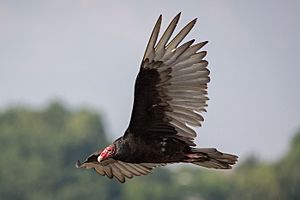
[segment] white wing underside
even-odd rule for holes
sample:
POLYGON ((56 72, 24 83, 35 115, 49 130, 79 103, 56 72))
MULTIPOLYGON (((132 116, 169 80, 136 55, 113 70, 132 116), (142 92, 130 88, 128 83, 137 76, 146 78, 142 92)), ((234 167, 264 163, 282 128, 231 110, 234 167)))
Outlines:
POLYGON ((99 163, 88 162, 88 163, 79 164, 78 168, 85 168, 89 169, 94 168, 96 172, 103 176, 107 176, 107 177, 111 178, 115 177, 119 182, 124 183, 126 179, 127 178, 131 179, 135 176, 139 176, 146 175, 152 172, 150 171, 156 167, 167 165, 166 164, 154 163, 128 163, 116 160, 110 158, 106 160, 99 163))
POLYGON ((160 16, 155 25, 145 52, 142 63, 142 67, 147 68, 154 68, 160 73, 160 81, 156 86, 156 90, 160 92, 160 96, 159 97, 163 103, 169 107, 165 112, 170 124, 173 126, 182 140, 193 146, 195 145, 193 141, 196 136, 196 132, 191 128, 188 125, 195 127, 200 127, 203 120, 204 120, 200 113, 206 111, 205 107, 207 106, 206 101, 208 100, 207 93, 207 84, 210 80, 209 75, 208 64, 207 60, 203 60, 206 55, 206 51, 198 51, 208 42, 203 42, 192 45, 195 40, 191 40, 179 46, 181 42, 191 30, 196 22, 196 18, 189 23, 169 42, 170 39, 176 27, 180 17, 180 12, 171 22, 158 42, 157 41, 162 17, 160 16))

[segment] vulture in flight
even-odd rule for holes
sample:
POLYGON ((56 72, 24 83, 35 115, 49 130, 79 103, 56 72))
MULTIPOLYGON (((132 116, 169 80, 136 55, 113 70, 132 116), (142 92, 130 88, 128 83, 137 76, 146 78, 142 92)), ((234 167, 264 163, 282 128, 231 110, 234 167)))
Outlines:
POLYGON ((214 148, 197 148, 194 140, 197 135, 194 129, 196 127, 200 127, 203 120, 201 113, 206 111, 208 97, 207 96, 207 85, 210 80, 209 76, 208 63, 204 58, 208 52, 200 50, 207 42, 194 43, 194 39, 181 44, 182 41, 187 35, 196 23, 196 19, 191 21, 174 36, 172 37, 180 17, 180 12, 170 23, 159 39, 158 37, 162 20, 162 16, 160 15, 155 25, 146 48, 135 83, 134 100, 133 108, 129 125, 123 136, 117 139, 110 145, 103 149, 97 151, 89 156, 83 163, 77 160, 76 167, 81 168, 93 169, 101 175, 111 178, 115 177, 119 182, 124 183, 126 178, 132 179, 135 176, 147 175, 153 168, 166 165, 172 163, 190 163, 207 168, 224 169, 230 169, 237 161, 238 156, 220 152, 214 148))

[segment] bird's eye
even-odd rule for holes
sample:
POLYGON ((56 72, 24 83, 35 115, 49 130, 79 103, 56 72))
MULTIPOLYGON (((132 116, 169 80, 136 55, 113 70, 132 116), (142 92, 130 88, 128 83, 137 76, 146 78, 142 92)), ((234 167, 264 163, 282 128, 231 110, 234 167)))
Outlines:
POLYGON ((112 153, 112 148, 107 148, 106 151, 108 153, 112 153))

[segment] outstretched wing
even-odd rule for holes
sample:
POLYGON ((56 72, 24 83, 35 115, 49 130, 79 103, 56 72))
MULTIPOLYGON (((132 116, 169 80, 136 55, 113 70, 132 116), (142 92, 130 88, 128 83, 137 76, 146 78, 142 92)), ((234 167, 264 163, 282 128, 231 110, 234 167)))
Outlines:
MULTIPOLYGON (((89 169, 94 168, 96 172, 103 176, 106 176, 111 179, 114 177, 120 182, 123 183, 126 181, 126 177, 130 179, 136 176, 146 175, 150 173, 153 168, 165 165, 166 164, 152 163, 128 163, 116 160, 115 160, 111 158, 108 159, 103 161, 99 163, 100 162, 94 161, 95 162, 89 161, 92 159, 89 159, 83 163, 81 164, 78 160, 75 167, 80 168, 85 168, 89 169)), ((90 158, 94 155, 92 155, 88 158, 90 158)))
POLYGON ((207 97, 207 84, 210 80, 209 75, 209 71, 207 68, 208 63, 204 58, 206 55, 206 51, 199 51, 207 42, 198 43, 193 45, 194 39, 180 45, 181 42, 191 30, 196 22, 196 18, 189 23, 171 40, 170 39, 180 18, 180 12, 171 22, 159 40, 157 41, 161 24, 162 16, 159 17, 156 23, 147 46, 135 85, 135 91, 134 104, 130 122, 126 134, 132 134, 135 136, 162 136, 175 137, 185 142, 189 145, 195 145, 193 141, 196 136, 195 131, 189 126, 197 127, 201 126, 203 119, 200 113, 205 111, 207 97))

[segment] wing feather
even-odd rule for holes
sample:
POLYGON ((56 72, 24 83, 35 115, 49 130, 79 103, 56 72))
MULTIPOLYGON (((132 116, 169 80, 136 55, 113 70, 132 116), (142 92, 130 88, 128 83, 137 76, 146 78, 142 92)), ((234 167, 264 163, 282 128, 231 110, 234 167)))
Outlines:
POLYGON ((143 59, 144 61, 147 57, 151 62, 154 55, 153 52, 154 54, 154 47, 157 40, 160 29, 162 19, 162 15, 160 15, 155 25, 150 37, 149 41, 147 45, 143 59))
POLYGON ((166 49, 167 53, 171 51, 177 47, 180 42, 184 39, 187 34, 188 34, 195 24, 197 20, 198 19, 194 19, 185 26, 172 40, 166 47, 166 49))
POLYGON ((96 172, 103 176, 106 176, 111 179, 114 177, 120 182, 123 183, 126 181, 126 177, 130 179, 136 176, 146 175, 150 173, 154 168, 166 165, 167 164, 159 163, 128 163, 117 160, 110 158, 106 160, 99 163, 100 162, 92 162, 86 161, 82 163, 82 164, 78 161, 76 165, 77 168, 94 168, 96 172))
MULTIPOLYGON (((180 12, 170 23, 159 40, 158 36, 161 24, 161 15, 159 18, 151 34, 135 85, 135 94, 133 111, 128 129, 131 134, 136 135, 151 134, 156 136, 165 135, 169 137, 172 136, 183 141, 189 145, 194 145, 194 139, 197 133, 189 126, 196 127, 200 127, 203 120, 201 113, 206 111, 208 97, 207 96, 207 84, 210 80, 209 76, 210 72, 207 68, 208 62, 204 59, 207 54, 206 50, 201 52, 201 48, 207 44, 207 41, 193 44, 195 40, 190 40, 182 44, 180 44, 185 38, 194 26, 196 22, 196 18, 185 26, 171 39, 180 17, 180 12)), ((148 172, 141 165, 137 166, 129 163, 130 170, 134 169, 140 173, 148 172)))
POLYGON ((170 23, 166 30, 159 41, 155 49, 156 53, 156 55, 155 59, 158 60, 164 55, 166 50, 165 47, 170 38, 174 31, 176 27, 180 17, 181 13, 178 13, 170 23))

